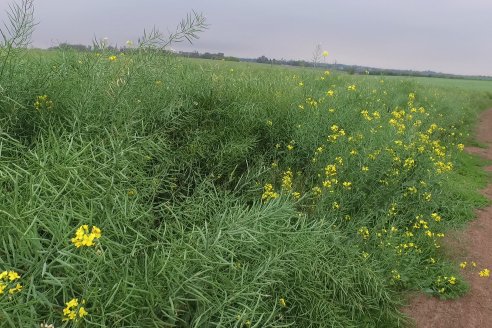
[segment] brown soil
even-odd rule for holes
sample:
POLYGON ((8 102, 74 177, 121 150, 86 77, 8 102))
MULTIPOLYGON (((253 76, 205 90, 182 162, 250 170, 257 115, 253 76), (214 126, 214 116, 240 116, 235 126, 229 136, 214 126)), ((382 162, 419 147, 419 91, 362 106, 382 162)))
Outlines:
MULTIPOLYGON (((477 262, 477 268, 465 268, 465 276, 470 285, 470 291, 463 297, 456 300, 440 300, 436 298, 420 294, 414 297, 409 304, 403 311, 413 319, 417 328, 485 328, 492 327, 492 276, 488 278, 480 277, 477 272, 485 268, 492 269, 492 206, 477 211, 477 218, 469 224, 465 231, 449 235, 446 240, 446 248, 457 261, 467 261, 469 267, 472 261, 477 262)), ((482 113, 477 129, 477 140, 487 146, 487 148, 467 147, 465 151, 479 155, 492 161, 492 108, 482 113)), ((492 184, 490 184, 481 192, 492 200, 492 184)), ((492 172, 492 166, 485 167, 486 171, 492 172)))

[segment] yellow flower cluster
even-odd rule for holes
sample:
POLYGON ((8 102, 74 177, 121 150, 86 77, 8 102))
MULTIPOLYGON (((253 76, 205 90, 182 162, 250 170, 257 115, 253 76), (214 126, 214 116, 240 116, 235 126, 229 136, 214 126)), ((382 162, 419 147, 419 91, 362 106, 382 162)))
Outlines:
POLYGON ((265 184, 263 188, 264 191, 261 198, 263 202, 264 201, 267 201, 273 199, 275 199, 279 197, 279 194, 275 192, 272 184, 265 184))
POLYGON ((381 114, 377 111, 374 111, 372 114, 370 113, 366 110, 363 110, 360 112, 364 119, 368 121, 377 120, 381 118, 381 114))
POLYGON ((365 226, 361 227, 358 231, 358 234, 365 240, 369 239, 370 235, 370 233, 367 227, 365 226))
POLYGON ((77 230, 74 237, 70 241, 78 248, 82 246, 86 246, 88 247, 95 246, 95 240, 99 239, 101 236, 101 230, 97 226, 93 226, 90 233, 89 234, 89 229, 88 225, 81 225, 77 230))
POLYGON ((346 136, 346 134, 345 130, 340 128, 336 125, 332 125, 330 129, 332 132, 333 133, 329 135, 327 139, 327 141, 334 142, 339 138, 345 136, 346 136))
POLYGON ((446 292, 450 287, 456 285, 459 281, 456 277, 452 276, 448 277, 449 276, 438 276, 435 282, 435 286, 437 287, 438 292, 442 294, 446 292))
MULTIPOLYGON (((88 314, 88 312, 86 311, 84 306, 80 306, 79 302, 77 298, 73 298, 73 299, 66 303, 65 302, 66 306, 63 310, 63 321, 76 321, 80 318, 82 318, 88 314)), ((81 304, 85 304, 85 300, 82 300, 81 304)))
POLYGON ((13 271, 4 271, 0 273, 0 295, 4 294, 5 290, 9 289, 8 290, 8 295, 12 295, 22 290, 22 285, 16 281, 21 278, 20 277, 20 276, 17 272, 13 271))
POLYGON ((36 96, 36 101, 34 102, 34 106, 37 110, 41 110, 46 109, 51 110, 53 107, 53 101, 49 99, 50 98, 46 95, 36 96))
POLYGON ((393 270, 391 270, 392 278, 395 281, 397 281, 401 279, 401 276, 399 272, 395 269, 393 270))
POLYGON ((292 189, 292 180, 293 174, 291 170, 289 168, 288 170, 284 172, 284 174, 282 178, 282 189, 286 191, 291 191, 292 189))

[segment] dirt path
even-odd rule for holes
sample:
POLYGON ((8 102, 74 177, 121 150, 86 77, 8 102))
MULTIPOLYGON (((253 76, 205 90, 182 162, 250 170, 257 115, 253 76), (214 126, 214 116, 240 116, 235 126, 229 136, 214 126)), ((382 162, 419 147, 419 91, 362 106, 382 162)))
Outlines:
MULTIPOLYGON (((403 311, 415 319, 416 327, 421 328, 492 328, 492 275, 488 278, 480 277, 477 272, 484 268, 492 269, 492 206, 477 211, 477 218, 469 224, 467 229, 461 233, 450 238, 449 242, 459 261, 467 261, 469 266, 473 260, 478 266, 472 270, 466 270, 466 277, 471 287, 469 293, 460 299, 455 300, 443 301, 421 294, 414 298, 409 306, 403 311)), ((477 154, 492 161, 492 108, 482 113, 477 130, 477 140, 486 145, 486 149, 474 147, 465 148, 470 153, 477 154)), ((481 192, 492 200, 492 184, 490 184, 481 192)), ((485 170, 492 172, 492 165, 485 170)))

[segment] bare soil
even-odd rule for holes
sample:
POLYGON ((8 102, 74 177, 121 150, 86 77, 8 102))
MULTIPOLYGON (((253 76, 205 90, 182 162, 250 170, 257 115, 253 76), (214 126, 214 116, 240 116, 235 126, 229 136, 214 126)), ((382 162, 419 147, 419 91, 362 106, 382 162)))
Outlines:
MULTIPOLYGON (((446 239, 446 248, 457 261, 467 261, 469 268, 465 269, 465 277, 470 285, 470 291, 463 297, 456 300, 442 300, 422 294, 413 297, 409 305, 402 310, 414 320, 416 327, 421 328, 492 328, 492 276, 488 278, 480 277, 478 272, 484 268, 492 269, 492 206, 477 210, 477 217, 474 221, 470 222, 464 231, 448 235, 446 239), (472 260, 477 263, 477 268, 470 268, 472 260)), ((478 141, 488 148, 468 147, 464 149, 470 153, 479 155, 492 161, 492 108, 482 113, 476 132, 478 141)), ((490 184, 481 192, 492 200, 492 184, 490 184)), ((485 167, 486 171, 492 172, 492 166, 485 167)))

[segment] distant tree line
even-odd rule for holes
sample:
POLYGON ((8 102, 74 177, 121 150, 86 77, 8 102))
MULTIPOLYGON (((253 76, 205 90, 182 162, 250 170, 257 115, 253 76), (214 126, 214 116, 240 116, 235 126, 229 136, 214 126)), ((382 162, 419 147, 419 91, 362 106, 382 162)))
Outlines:
MULTIPOLYGON (((459 79, 467 79, 492 80, 492 77, 486 76, 468 76, 442 73, 431 71, 421 71, 394 69, 385 69, 353 65, 348 65, 335 63, 331 64, 325 63, 316 63, 316 66, 311 62, 303 60, 271 59, 263 55, 257 58, 242 58, 231 56, 226 56, 223 52, 213 53, 206 52, 201 54, 198 51, 188 52, 181 51, 177 52, 166 50, 157 50, 167 53, 173 53, 179 56, 191 58, 198 58, 214 60, 253 62, 275 65, 283 65, 303 67, 314 67, 317 69, 345 71, 347 74, 370 75, 408 76, 423 77, 433 77, 459 79)), ((94 51, 95 49, 89 45, 62 43, 57 46, 48 48, 51 50, 62 49, 70 49, 83 52, 94 51)), ((105 48, 111 51, 130 52, 136 50, 130 48, 122 47, 120 48, 109 45, 105 48)))
POLYGON ((207 59, 218 60, 233 61, 237 62, 241 61, 240 58, 231 56, 225 56, 224 53, 218 52, 220 53, 212 53, 206 52, 202 54, 196 51, 190 52, 179 51, 178 55, 190 58, 198 58, 207 59))

